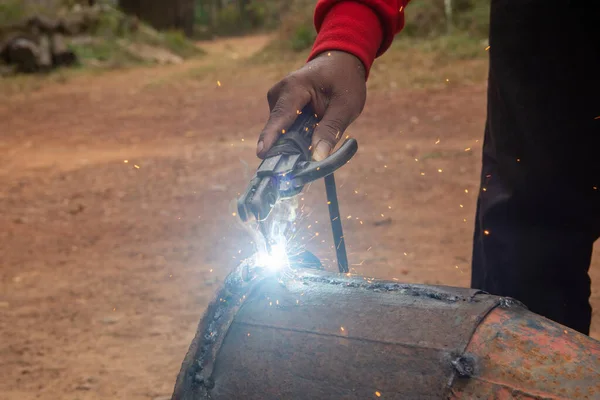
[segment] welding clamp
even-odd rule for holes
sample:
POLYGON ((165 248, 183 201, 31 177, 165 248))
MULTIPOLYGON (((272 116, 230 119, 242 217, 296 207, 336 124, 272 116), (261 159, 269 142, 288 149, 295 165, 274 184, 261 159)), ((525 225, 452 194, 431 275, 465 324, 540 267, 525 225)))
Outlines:
POLYGON ((324 178, 331 222, 338 262, 339 272, 348 272, 348 265, 342 229, 334 177, 332 173, 347 163, 354 155, 358 149, 357 141, 352 138, 346 139, 339 149, 322 161, 311 161, 310 147, 314 130, 320 120, 309 105, 302 110, 298 112, 298 117, 287 131, 283 131, 276 143, 268 152, 258 168, 247 189, 239 199, 237 203, 239 217, 245 222, 254 220, 261 224, 269 215, 277 201, 298 195, 306 184, 324 178))

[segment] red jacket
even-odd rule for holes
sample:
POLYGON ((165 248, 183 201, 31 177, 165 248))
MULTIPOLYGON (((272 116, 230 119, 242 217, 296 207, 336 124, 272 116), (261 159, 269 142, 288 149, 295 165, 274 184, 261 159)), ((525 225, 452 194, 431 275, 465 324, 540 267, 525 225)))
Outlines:
POLYGON ((364 64, 368 73, 375 58, 383 54, 390 46, 394 37, 404 26, 404 9, 409 0, 319 0, 315 9, 314 23, 318 33, 309 60, 328 50, 339 50, 348 52, 358 57, 364 64))

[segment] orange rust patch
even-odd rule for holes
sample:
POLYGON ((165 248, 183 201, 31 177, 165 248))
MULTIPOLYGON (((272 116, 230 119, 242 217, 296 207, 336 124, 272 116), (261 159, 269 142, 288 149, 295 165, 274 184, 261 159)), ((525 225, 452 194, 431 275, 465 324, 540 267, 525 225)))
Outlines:
POLYGON ((466 351, 476 357, 479 361, 476 377, 466 380, 456 381, 455 398, 470 398, 469 394, 478 394, 479 398, 558 399, 591 399, 600 397, 600 342, 523 309, 515 308, 498 308, 489 314, 476 331, 466 351))

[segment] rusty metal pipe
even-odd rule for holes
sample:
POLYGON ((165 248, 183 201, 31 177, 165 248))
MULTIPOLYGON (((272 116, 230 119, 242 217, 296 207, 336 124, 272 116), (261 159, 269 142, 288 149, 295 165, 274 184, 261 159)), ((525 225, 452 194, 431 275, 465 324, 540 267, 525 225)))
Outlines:
POLYGON ((185 358, 174 389, 173 400, 228 399, 376 399, 600 399, 600 342, 530 312, 521 304, 511 299, 492 296, 480 291, 460 288, 404 284, 315 271, 301 271, 285 278, 261 275, 248 264, 244 264, 230 275, 201 320, 195 337, 185 358))

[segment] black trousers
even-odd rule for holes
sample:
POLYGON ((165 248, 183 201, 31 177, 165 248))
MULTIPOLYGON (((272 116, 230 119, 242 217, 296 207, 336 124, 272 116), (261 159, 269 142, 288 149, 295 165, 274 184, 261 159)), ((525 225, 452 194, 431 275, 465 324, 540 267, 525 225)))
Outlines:
POLYGON ((588 335, 591 317, 589 269, 593 244, 600 236, 600 112, 600 7, 597 1, 491 0, 488 99, 488 107, 484 143, 480 194, 478 199, 473 251, 472 286, 496 295, 512 297, 524 303, 530 310, 588 335))

